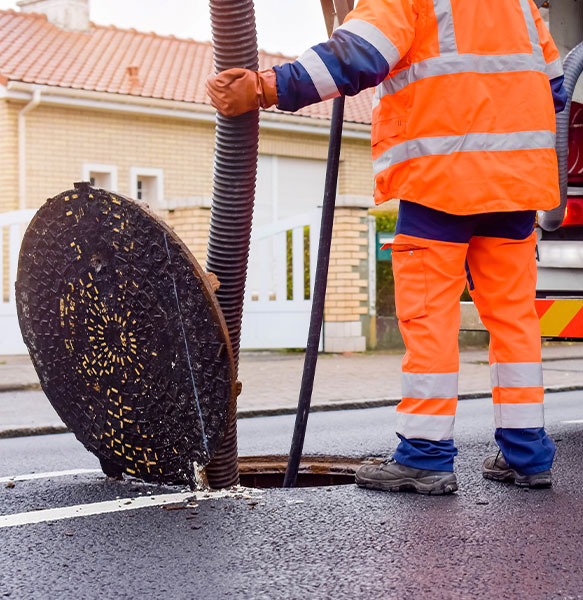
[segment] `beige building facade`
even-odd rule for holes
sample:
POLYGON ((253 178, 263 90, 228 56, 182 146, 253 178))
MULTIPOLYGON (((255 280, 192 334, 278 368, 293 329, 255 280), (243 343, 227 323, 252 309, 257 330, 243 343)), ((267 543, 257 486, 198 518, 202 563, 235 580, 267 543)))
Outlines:
MULTIPOLYGON (((215 111, 205 103, 180 101, 20 81, 5 77, 0 83, 0 213, 39 207, 46 199, 72 187, 75 181, 90 180, 96 186, 146 201, 181 236, 201 265, 205 264, 211 208, 215 123, 215 111)), ((370 259, 368 209, 372 206, 373 180, 370 153, 370 127, 369 123, 347 122, 344 131, 324 327, 325 350, 335 352, 365 350, 371 310, 369 293, 370 259)), ((260 161, 277 157, 287 160, 286 169, 312 161, 322 169, 327 155, 329 120, 262 110, 259 149, 260 161)), ((303 177, 300 169, 295 176, 303 177)))

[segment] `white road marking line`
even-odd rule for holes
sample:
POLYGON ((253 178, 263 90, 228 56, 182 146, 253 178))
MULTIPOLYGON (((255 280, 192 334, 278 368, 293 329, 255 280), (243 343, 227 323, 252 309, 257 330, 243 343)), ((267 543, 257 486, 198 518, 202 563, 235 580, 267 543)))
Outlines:
POLYGON ((576 420, 570 420, 562 421, 562 423, 569 424, 583 424, 583 419, 578 419, 576 420))
POLYGON ((193 491, 123 498, 110 501, 62 507, 0 516, 0 529, 14 526, 25 525, 112 513, 166 505, 213 499, 227 498, 242 499, 261 499, 262 496, 256 494, 256 490, 246 488, 239 486, 232 489, 193 492, 193 491))
POLYGON ((184 502, 196 496, 194 492, 182 492, 180 493, 166 494, 117 499, 117 500, 71 506, 0 516, 0 528, 4 528, 22 525, 34 524, 109 513, 126 511, 184 502))
POLYGON ((52 472, 35 473, 6 477, 0 477, 0 483, 24 481, 58 477, 83 474, 98 473, 102 473, 101 469, 74 469, 70 470, 52 472))

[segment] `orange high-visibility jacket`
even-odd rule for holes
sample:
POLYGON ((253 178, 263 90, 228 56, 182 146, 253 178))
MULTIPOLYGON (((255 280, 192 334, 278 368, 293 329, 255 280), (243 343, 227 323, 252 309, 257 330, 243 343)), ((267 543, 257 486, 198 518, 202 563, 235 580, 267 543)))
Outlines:
POLYGON ((303 105, 377 85, 373 103, 371 143, 376 185, 375 200, 378 204, 392 198, 410 200, 448 213, 461 214, 553 208, 559 201, 557 164, 555 150, 555 113, 549 81, 563 75, 559 53, 532 0, 361 0, 328 42, 308 50, 296 62, 276 68, 279 108, 294 110, 303 105))

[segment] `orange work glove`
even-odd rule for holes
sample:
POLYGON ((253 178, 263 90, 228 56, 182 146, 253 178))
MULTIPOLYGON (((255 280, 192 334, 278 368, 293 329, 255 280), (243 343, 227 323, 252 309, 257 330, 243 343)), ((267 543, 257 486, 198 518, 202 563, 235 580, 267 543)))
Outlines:
POLYGON ((207 79, 206 86, 212 104, 218 111, 227 116, 237 116, 255 109, 270 107, 278 102, 276 86, 276 78, 275 71, 271 69, 259 72, 240 68, 231 68, 207 79))

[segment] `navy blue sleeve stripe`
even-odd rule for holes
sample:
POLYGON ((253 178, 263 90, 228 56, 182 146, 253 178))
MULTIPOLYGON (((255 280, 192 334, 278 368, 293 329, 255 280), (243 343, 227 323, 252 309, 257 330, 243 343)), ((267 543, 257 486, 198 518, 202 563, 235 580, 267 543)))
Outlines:
POLYGON ((375 86, 385 79, 390 69, 389 63, 373 45, 360 36, 339 28, 327 42, 315 46, 302 55, 297 61, 280 66, 274 67, 277 81, 278 109, 294 111, 302 107, 340 94, 352 96, 364 89, 375 86))
POLYGON ((318 92, 305 68, 301 64, 297 62, 287 63, 280 66, 275 66, 274 70, 276 74, 276 82, 278 101, 277 107, 282 110, 291 111, 295 111, 304 106, 319 102, 321 100, 318 92))
POLYGON ((364 89, 375 86, 385 79, 389 72, 390 68, 389 64, 377 49, 371 44, 361 37, 341 29, 335 32, 327 43, 314 46, 313 50, 318 54, 328 69, 341 94, 351 96, 355 95, 364 89))
POLYGON ((311 48, 298 58, 297 62, 301 64, 307 71, 319 94, 321 100, 323 100, 341 95, 338 88, 326 64, 318 53, 312 48, 311 48))
POLYGON ((567 93, 563 85, 564 80, 564 76, 562 74, 561 76, 551 79, 550 84, 554 103, 555 113, 563 111, 566 105, 567 101, 567 93))

